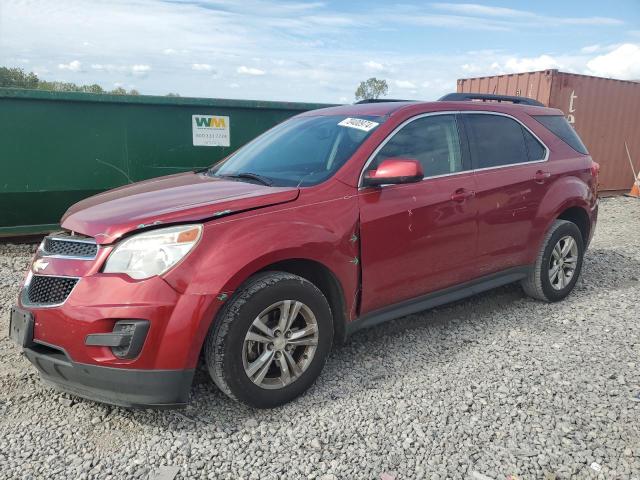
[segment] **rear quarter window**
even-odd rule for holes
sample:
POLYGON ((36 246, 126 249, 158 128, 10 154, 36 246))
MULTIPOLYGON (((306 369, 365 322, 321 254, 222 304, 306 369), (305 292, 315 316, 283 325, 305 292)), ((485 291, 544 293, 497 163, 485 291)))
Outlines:
POLYGON ((529 161, 537 161, 544 160, 546 153, 546 149, 529 131, 522 127, 523 134, 525 138, 526 147, 527 147, 529 161))
POLYGON ((581 154, 588 155, 588 151, 583 143, 573 128, 568 122, 564 116, 558 115, 539 115, 532 117, 543 125, 554 134, 575 150, 581 154))

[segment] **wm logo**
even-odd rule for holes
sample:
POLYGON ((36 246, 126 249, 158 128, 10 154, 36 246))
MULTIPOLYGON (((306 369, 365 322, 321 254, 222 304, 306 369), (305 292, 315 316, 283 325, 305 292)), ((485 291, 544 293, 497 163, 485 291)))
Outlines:
POLYGON ((196 127, 221 128, 226 128, 225 118, 221 117, 209 116, 195 116, 196 127))

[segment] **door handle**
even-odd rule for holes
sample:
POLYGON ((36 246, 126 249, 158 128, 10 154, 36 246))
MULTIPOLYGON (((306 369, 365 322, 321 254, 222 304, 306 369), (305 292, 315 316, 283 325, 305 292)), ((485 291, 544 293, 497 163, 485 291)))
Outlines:
POLYGON ((551 175, 551 173, 545 171, 539 170, 535 173, 534 178, 535 182, 540 184, 544 183, 546 179, 548 179, 551 175))
POLYGON ((451 196, 451 200, 460 203, 464 202, 467 199, 474 196, 476 192, 468 190, 464 188, 460 188, 455 191, 451 196))

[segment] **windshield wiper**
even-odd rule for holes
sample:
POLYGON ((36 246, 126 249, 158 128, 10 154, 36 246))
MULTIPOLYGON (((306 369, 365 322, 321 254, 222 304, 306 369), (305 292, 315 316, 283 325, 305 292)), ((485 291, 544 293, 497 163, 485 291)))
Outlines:
POLYGON ((250 172, 243 172, 241 173, 233 174, 217 175, 222 178, 243 179, 249 179, 257 181, 262 184, 266 186, 271 186, 273 183, 273 181, 267 177, 257 174, 250 172))

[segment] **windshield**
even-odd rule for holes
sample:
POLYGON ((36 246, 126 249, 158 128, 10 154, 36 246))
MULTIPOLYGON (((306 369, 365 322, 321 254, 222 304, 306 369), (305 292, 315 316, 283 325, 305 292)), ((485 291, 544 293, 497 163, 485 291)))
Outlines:
POLYGON ((305 116, 288 120, 268 131, 240 149, 229 157, 211 168, 209 173, 215 176, 235 178, 242 181, 252 181, 277 186, 308 186, 318 184, 332 176, 353 154, 356 150, 384 119, 380 117, 364 116, 357 117, 337 116, 305 116))

